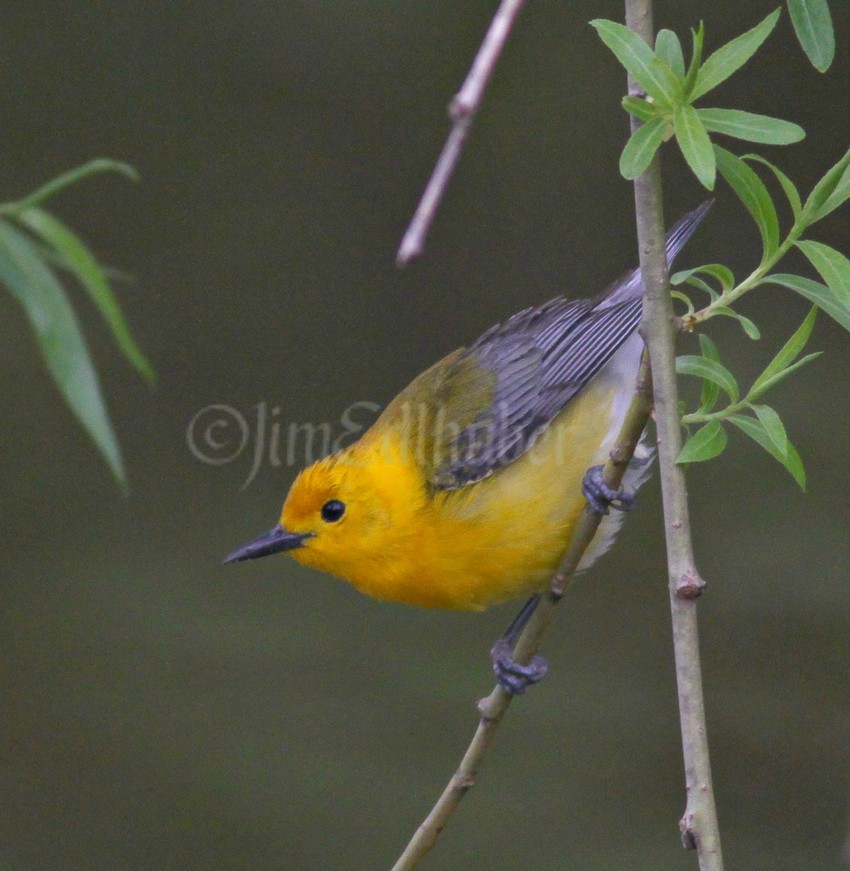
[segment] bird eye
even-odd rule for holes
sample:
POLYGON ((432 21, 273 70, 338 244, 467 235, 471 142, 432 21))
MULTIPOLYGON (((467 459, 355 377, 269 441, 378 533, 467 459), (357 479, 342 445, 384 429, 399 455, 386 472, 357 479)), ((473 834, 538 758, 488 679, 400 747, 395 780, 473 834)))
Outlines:
POLYGON ((338 500, 330 500, 323 505, 321 511, 321 516, 323 520, 330 523, 338 521, 344 515, 346 508, 345 504, 338 500))

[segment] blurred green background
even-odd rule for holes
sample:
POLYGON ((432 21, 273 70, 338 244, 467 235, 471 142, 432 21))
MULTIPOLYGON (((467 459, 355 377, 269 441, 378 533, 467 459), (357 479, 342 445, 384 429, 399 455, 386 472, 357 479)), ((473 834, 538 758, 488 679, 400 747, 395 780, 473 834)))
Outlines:
MULTIPOLYGON (((159 387, 149 392, 121 358, 88 301, 76 296, 127 465, 132 494, 125 500, 46 374, 24 316, 8 296, 2 297, 2 583, 0 605, 0 869, 11 871, 194 869, 388 869, 456 765, 475 725, 474 701, 492 687, 487 650, 514 612, 514 604, 476 615, 429 612, 374 602, 283 557, 222 568, 223 553, 273 525, 296 467, 266 462, 248 487, 259 402, 281 423, 337 422, 353 401, 385 403, 421 369, 514 311, 557 294, 591 294, 636 262, 631 189, 616 173, 627 124, 619 105, 624 77, 586 21, 622 15, 621 3, 536 1, 524 13, 503 59, 422 261, 399 273, 393 253, 448 129, 443 107, 460 84, 496 4, 490 2, 5 3, 0 37, 1 199, 18 197, 59 172, 100 154, 126 160, 140 169, 141 185, 99 176, 51 204, 107 261, 136 277, 117 291, 137 338, 159 372, 159 387), (205 464, 190 451, 186 434, 191 418, 210 404, 229 405, 247 418, 251 443, 230 463, 205 464)), ((719 812, 729 867, 795 871, 839 868, 848 819, 850 660, 849 337, 821 316, 811 346, 827 352, 773 395, 809 470, 810 489, 804 496, 774 460, 740 437, 720 459, 689 474, 700 568, 710 584, 701 605, 707 703, 719 812)), ((694 869, 697 859, 678 845, 683 792, 658 490, 652 482, 612 553, 571 592, 546 643, 551 676, 510 710, 483 774, 426 865, 434 869, 694 869)), ((800 146, 765 151, 807 189, 849 144, 847 3, 834 2, 839 57, 827 77, 814 72, 794 40, 787 17, 752 63, 720 89, 715 102, 796 120, 810 133, 800 146)), ((755 376, 808 310, 803 301, 777 289, 762 291, 743 307, 764 329, 754 344, 730 321, 712 332, 742 383, 755 376)), ((742 275, 759 255, 757 232, 725 188, 681 264, 723 259, 742 275)), ((709 50, 763 18, 774 2, 658 2, 656 24, 682 30, 706 18, 709 50)), ((673 220, 705 196, 672 153, 664 164, 668 215, 673 220)), ((821 224, 816 237, 848 251, 847 209, 821 224)))

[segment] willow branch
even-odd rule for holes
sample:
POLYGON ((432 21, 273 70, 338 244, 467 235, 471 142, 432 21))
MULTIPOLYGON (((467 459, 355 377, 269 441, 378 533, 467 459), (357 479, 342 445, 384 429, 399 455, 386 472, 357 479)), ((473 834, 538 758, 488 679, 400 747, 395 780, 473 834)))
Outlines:
MULTIPOLYGON (((409 871, 416 868, 433 847, 439 835, 464 796, 475 783, 482 764, 493 742, 498 726, 511 703, 513 697, 497 683, 490 695, 478 702, 480 718, 476 732, 456 772, 394 866, 392 871, 409 871)), ((555 607, 563 596, 568 579, 574 574, 601 521, 601 516, 586 505, 570 545, 562 560, 548 593, 543 598, 518 639, 512 657, 518 664, 527 665, 538 651, 544 634, 553 619, 555 607)), ((648 355, 644 352, 633 398, 620 432, 603 471, 603 481, 613 489, 618 489, 648 420, 652 405, 652 391, 648 355)))
POLYGON ((467 138, 487 85, 517 16, 527 0, 502 0, 462 86, 449 105, 449 115, 453 123, 451 130, 409 226, 402 240, 396 259, 397 266, 404 266, 422 253, 426 237, 467 138))
MULTIPOLYGON (((665 248, 660 165, 657 153, 652 163, 634 184, 640 264, 644 287, 643 334, 649 350, 654 384, 654 401, 669 576, 669 586, 687 799, 685 811, 679 825, 684 846, 697 850, 700 871, 722 871, 723 865, 709 757, 700 660, 696 600, 704 586, 695 566, 684 472, 675 462, 682 448, 676 380, 672 299, 669 290, 665 248)), ((652 46, 653 34, 651 0, 625 0, 627 25, 652 46)), ((636 83, 629 80, 629 93, 636 94, 640 91, 636 83)))

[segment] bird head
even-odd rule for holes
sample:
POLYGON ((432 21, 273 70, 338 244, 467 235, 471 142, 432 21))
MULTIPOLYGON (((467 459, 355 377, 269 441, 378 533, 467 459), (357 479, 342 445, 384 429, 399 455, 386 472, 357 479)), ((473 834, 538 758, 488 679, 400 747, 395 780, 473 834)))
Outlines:
POLYGON ((405 531, 414 525, 409 522, 425 501, 425 490, 414 469, 395 455, 387 455, 377 451, 347 450, 320 460, 302 471, 294 481, 284 503, 279 524, 268 532, 230 554, 224 563, 247 560, 286 551, 299 562, 353 581, 367 576, 409 544, 405 531))

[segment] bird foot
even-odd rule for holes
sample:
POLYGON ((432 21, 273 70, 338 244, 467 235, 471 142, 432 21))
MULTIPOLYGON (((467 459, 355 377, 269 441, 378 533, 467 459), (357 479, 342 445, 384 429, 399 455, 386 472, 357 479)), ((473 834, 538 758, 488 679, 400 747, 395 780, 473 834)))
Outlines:
POLYGON ((603 466, 594 466, 587 470, 582 483, 582 492, 595 513, 608 516, 610 508, 624 512, 633 509, 635 502, 635 495, 624 490, 611 488, 604 481, 602 476, 603 466))
POLYGON ((506 638, 501 638, 496 642, 491 651, 491 656, 498 683, 507 692, 512 695, 522 695, 527 687, 541 681, 548 671, 548 664, 545 658, 539 655, 535 656, 529 664, 524 666, 515 662, 512 657, 512 647, 510 641, 506 638))

